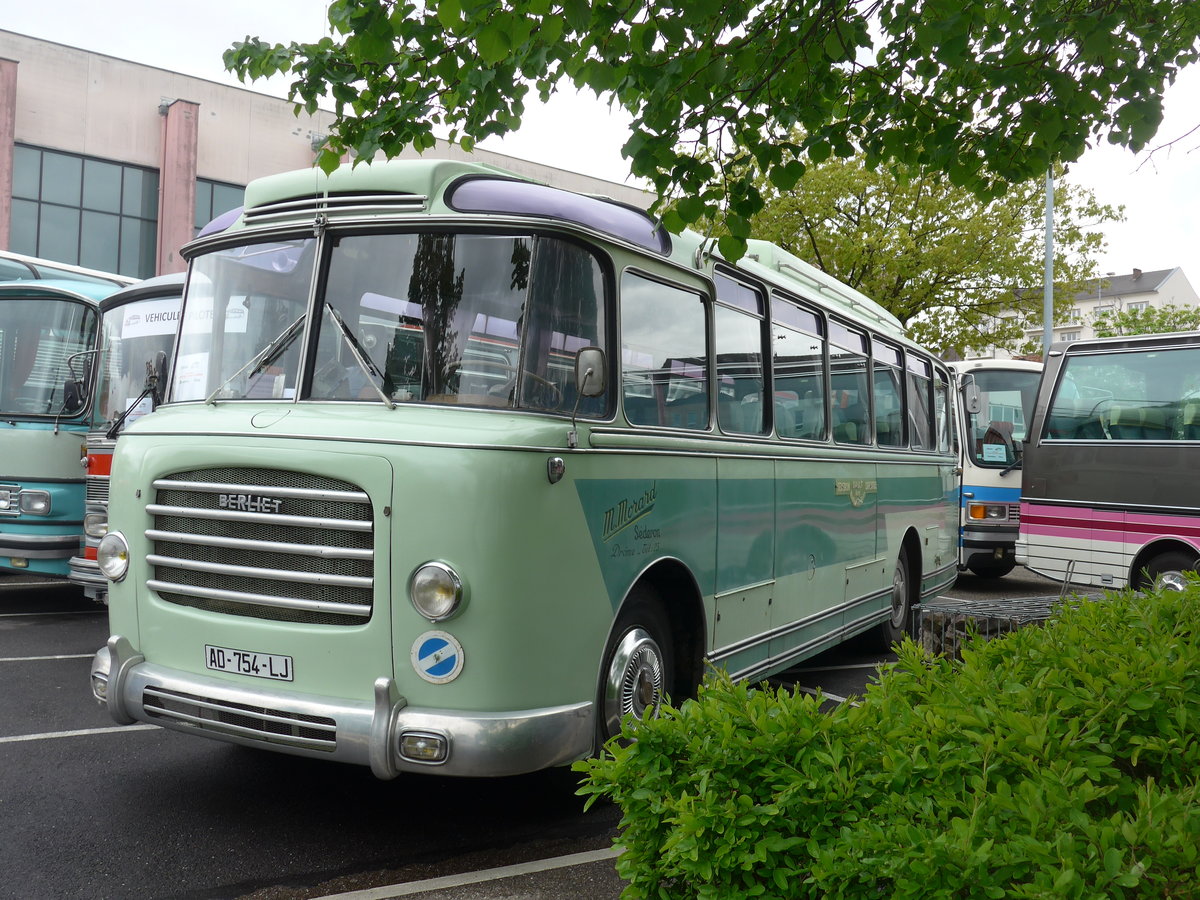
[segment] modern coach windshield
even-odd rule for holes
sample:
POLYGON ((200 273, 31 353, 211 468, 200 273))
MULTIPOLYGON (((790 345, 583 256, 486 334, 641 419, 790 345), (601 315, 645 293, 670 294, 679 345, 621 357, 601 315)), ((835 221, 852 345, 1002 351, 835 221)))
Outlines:
MULTIPOLYGON (((551 237, 426 232, 345 235, 333 241, 313 316, 308 306, 316 258, 316 240, 264 244, 210 253, 195 260, 171 399, 212 401, 306 397, 317 400, 374 401, 389 404, 414 402, 571 412, 576 400, 565 388, 574 355, 581 347, 604 345, 605 293, 600 266, 591 252, 571 242, 551 237), (316 345, 307 371, 301 372, 306 341, 316 345)), ((581 409, 594 412, 599 398, 583 398, 581 409)))

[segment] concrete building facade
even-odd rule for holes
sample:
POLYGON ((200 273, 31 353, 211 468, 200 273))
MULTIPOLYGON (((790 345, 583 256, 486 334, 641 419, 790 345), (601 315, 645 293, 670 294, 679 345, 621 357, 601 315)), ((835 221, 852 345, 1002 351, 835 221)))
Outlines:
MULTIPOLYGON (((295 115, 293 103, 271 96, 0 30, 0 249, 137 277, 181 271, 185 266, 178 249, 215 216, 241 204, 244 186, 257 177, 311 166, 334 117, 328 112, 295 115)), ((654 198, 635 188, 482 150, 467 155, 458 145, 441 142, 425 155, 485 162, 554 186, 606 196, 645 208, 654 198)))

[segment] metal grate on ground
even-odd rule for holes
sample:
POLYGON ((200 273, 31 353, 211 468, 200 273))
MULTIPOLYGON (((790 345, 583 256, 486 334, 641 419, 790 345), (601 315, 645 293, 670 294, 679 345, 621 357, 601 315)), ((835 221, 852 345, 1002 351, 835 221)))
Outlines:
POLYGON ((1065 596, 1060 595, 975 601, 946 599, 922 604, 916 611, 917 620, 915 629, 918 641, 924 650, 933 655, 944 655, 961 660, 961 649, 973 634, 985 640, 990 640, 1031 624, 1040 624, 1050 619, 1062 605, 1099 599, 1099 594, 1065 596))

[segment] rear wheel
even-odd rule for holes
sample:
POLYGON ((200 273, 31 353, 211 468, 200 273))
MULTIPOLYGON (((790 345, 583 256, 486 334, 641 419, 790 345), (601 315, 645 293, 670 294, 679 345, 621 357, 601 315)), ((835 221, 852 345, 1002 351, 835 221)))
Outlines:
POLYGON ((1141 589, 1153 588, 1180 591, 1185 589, 1187 582, 1186 573, 1195 573, 1200 565, 1200 560, 1195 555, 1179 551, 1169 551, 1152 558, 1145 568, 1144 574, 1139 574, 1137 578, 1137 587, 1141 589))
POLYGON ((911 569, 908 554, 902 550, 896 560, 890 597, 890 617, 878 626, 877 634, 880 645, 885 649, 890 649, 893 644, 901 640, 909 631, 913 605, 912 598, 911 569))
POLYGON ((604 653, 603 682, 600 687, 600 712, 599 735, 602 744, 620 732, 622 719, 629 714, 639 718, 655 714, 670 692, 673 661, 673 649, 666 619, 656 593, 647 588, 639 588, 618 619, 604 653))

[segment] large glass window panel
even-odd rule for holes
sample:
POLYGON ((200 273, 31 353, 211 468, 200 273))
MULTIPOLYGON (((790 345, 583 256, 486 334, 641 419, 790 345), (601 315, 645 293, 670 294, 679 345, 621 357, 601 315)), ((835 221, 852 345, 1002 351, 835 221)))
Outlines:
POLYGON ((763 399, 764 376, 762 319, 731 308, 718 305, 715 310, 715 330, 717 375, 718 423, 723 431, 747 434, 761 434, 766 429, 763 399))
POLYGON ((1200 440, 1200 348, 1180 347, 1141 351, 1069 356, 1057 385, 1046 422, 1045 439, 1142 441, 1181 440, 1200 440))
POLYGON ((908 443, 905 426, 903 383, 901 371, 898 365, 901 358, 898 350, 875 341, 873 348, 873 395, 876 439, 879 446, 888 447, 906 447, 908 443))
POLYGON ((217 183, 213 185, 212 206, 210 219, 243 205, 245 192, 244 188, 231 185, 217 183))
POLYGON ((41 204, 38 231, 38 256, 71 264, 79 264, 79 251, 80 209, 41 204))
POLYGON ((40 198, 43 203, 59 204, 79 208, 81 202, 82 158, 55 153, 44 153, 42 165, 41 192, 40 198))
POLYGON ((121 191, 122 169, 120 165, 89 159, 83 162, 83 193, 82 204, 84 209, 118 214, 121 210, 121 191))
POLYGON ((192 261, 168 399, 179 401, 261 399, 293 399, 297 395, 303 334, 314 269, 316 242, 310 239, 253 244, 206 253, 192 261))
POLYGON ((623 277, 621 303, 623 400, 626 416, 632 424, 704 430, 709 424, 709 405, 705 311, 702 297, 697 293, 628 273, 623 277))
POLYGON ((929 361, 907 355, 907 389, 908 414, 911 447, 918 449, 933 449, 932 402, 931 392, 932 386, 930 366, 929 361))
MULTIPOLYGON (((65 383, 73 377, 68 361, 74 356, 94 347, 97 315, 94 308, 83 303, 49 298, 0 300, 0 415, 37 416, 57 416, 63 409, 65 383)), ((76 361, 74 374, 78 375, 87 368, 76 361)))
POLYGON ((120 218, 116 215, 104 213, 85 211, 82 215, 82 225, 80 239, 80 264, 87 267, 110 272, 117 270, 119 263, 120 218))
POLYGON ((825 341, 819 318, 814 313, 777 298, 772 304, 773 327, 772 340, 773 366, 773 413, 776 432, 782 437, 824 440, 827 436, 826 410, 828 397, 825 367, 825 341))
MULTIPOLYGON (((342 236, 332 252, 326 288, 320 302, 319 336, 310 392, 312 399, 409 402, 543 410, 567 414, 576 409, 575 357, 584 346, 605 347, 606 306, 603 273, 593 254, 579 245, 548 237, 446 233, 394 234, 342 236)), ((598 415, 606 409, 605 397, 579 398, 579 415, 598 415)))
POLYGON ((37 256, 38 216, 39 206, 36 202, 13 198, 11 208, 11 221, 9 249, 17 253, 32 256, 37 256))
POLYGON ((831 419, 833 439, 838 443, 863 445, 871 443, 869 362, 865 334, 831 321, 829 350, 831 387, 831 419))
POLYGON ((13 165, 13 196, 34 200, 38 199, 40 192, 41 152, 33 148, 18 145, 14 148, 13 165))
POLYGON ((125 167, 124 172, 122 196, 122 211, 124 215, 153 220, 157 220, 158 186, 158 172, 129 167, 125 167))

